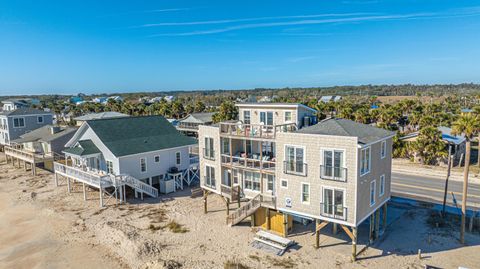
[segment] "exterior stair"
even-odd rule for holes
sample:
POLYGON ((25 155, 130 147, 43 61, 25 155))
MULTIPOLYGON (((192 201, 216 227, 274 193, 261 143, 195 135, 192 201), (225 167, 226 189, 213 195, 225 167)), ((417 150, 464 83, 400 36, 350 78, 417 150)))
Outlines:
POLYGON ((158 190, 155 188, 139 180, 134 177, 129 175, 124 174, 119 176, 121 183, 122 181, 125 185, 129 186, 139 192, 144 193, 152 197, 157 198, 158 196, 158 190))
POLYGON ((232 226, 237 224, 247 217, 254 213, 257 209, 261 207, 261 202, 262 198, 261 194, 258 194, 246 204, 242 206, 236 210, 227 217, 227 225, 232 226))

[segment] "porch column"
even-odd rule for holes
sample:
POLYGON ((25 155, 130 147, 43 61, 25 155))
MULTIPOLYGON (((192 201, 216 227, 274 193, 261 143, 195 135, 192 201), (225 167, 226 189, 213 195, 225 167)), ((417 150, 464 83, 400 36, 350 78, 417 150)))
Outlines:
POLYGON ((36 167, 35 160, 33 160, 32 165, 32 172, 35 177, 36 175, 36 167))
POLYGON ((375 228, 374 239, 377 240, 379 236, 380 219, 380 209, 381 208, 377 209, 375 215, 376 213, 375 218, 375 228))
POLYGON ((353 236, 352 241, 352 260, 353 262, 356 261, 357 252, 356 248, 357 242, 357 229, 356 227, 352 227, 352 232, 353 236))
POLYGON ((370 216, 369 225, 369 243, 372 244, 374 239, 373 235, 374 225, 374 214, 373 212, 370 216))
POLYGON ((331 223, 333 224, 332 227, 332 232, 335 236, 338 232, 338 224, 336 223, 331 223))
POLYGON ((204 214, 206 214, 208 210, 207 209, 207 199, 208 193, 205 189, 203 192, 204 192, 203 196, 204 208, 204 214))
POLYGON ((226 213, 228 217, 229 214, 229 209, 230 199, 228 198, 226 198, 225 202, 226 200, 226 213))
POLYGON ((70 179, 71 178, 67 177, 67 187, 68 193, 71 193, 71 190, 70 179))
POLYGON ((317 228, 320 226, 320 221, 321 220, 317 219, 315 221, 316 225, 315 226, 315 248, 317 248, 318 249, 320 245, 320 229, 317 228))
POLYGON ((58 175, 55 171, 54 176, 55 186, 58 187, 58 175))
POLYGON ((103 190, 101 186, 100 186, 99 190, 100 198, 100 207, 103 207, 103 190))
POLYGON ((270 230, 271 228, 270 211, 270 209, 268 208, 266 208, 266 226, 267 230, 270 230))
POLYGON ((283 213, 283 218, 284 232, 283 236, 286 238, 288 235, 288 217, 287 213, 283 213))
POLYGON ((387 226, 387 204, 386 202, 383 206, 383 212, 382 227, 383 231, 385 231, 387 226))
POLYGON ((82 183, 83 191, 84 201, 88 200, 87 199, 86 192, 86 188, 85 183, 82 183))

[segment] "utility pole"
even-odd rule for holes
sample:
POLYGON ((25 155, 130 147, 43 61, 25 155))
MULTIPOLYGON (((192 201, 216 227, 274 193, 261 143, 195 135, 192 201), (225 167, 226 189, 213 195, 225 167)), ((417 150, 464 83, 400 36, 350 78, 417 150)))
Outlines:
POLYGON ((448 182, 450 175, 451 172, 452 158, 451 154, 452 146, 449 142, 448 157, 448 164, 447 175, 445 185, 443 203, 442 212, 442 216, 445 217, 445 212, 446 200, 448 188, 448 182))

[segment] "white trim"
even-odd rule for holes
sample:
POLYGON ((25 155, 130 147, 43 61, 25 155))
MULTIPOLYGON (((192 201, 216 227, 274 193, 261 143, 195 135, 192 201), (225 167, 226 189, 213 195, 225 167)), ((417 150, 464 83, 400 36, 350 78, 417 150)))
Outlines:
POLYGON ((352 223, 345 221, 331 218, 320 216, 322 215, 314 215, 306 213, 300 212, 294 210, 288 209, 281 207, 277 207, 277 210, 280 212, 284 212, 289 213, 295 215, 301 216, 305 216, 309 218, 318 219, 325 221, 336 223, 349 226, 353 226, 356 227, 354 223, 352 223))
POLYGON ((377 189, 376 185, 376 181, 374 178, 369 184, 369 203, 370 207, 374 206, 375 205, 377 200, 376 197, 377 193, 376 189, 377 189), (372 204, 372 182, 374 187, 373 190, 373 196, 374 200, 372 204))
POLYGON ((301 182, 300 187, 301 185, 300 199, 301 203, 305 205, 310 205, 311 197, 310 193, 311 195, 310 183, 305 182, 301 182), (303 187, 304 185, 308 185, 308 201, 303 201, 303 187))
POLYGON ((314 112, 316 112, 318 111, 314 109, 302 104, 298 103, 285 104, 283 103, 238 103, 234 105, 238 107, 260 107, 279 108, 297 108, 301 107, 314 112))
MULTIPOLYGON (((332 148, 326 147, 322 147, 320 150, 320 165, 321 165, 325 166, 324 159, 324 152, 327 151, 332 151, 332 163, 334 163, 334 151, 341 151, 342 153, 342 165, 340 168, 344 169, 348 169, 346 165, 347 164, 346 153, 346 149, 332 148)), ((329 179, 334 179, 333 175, 332 177, 327 178, 329 179)), ((347 181, 347 180, 346 176, 349 174, 345 175, 345 181, 347 181)), ((342 182, 344 181, 337 180, 337 181, 342 182)))
POLYGON ((43 124, 45 121, 45 119, 43 115, 39 115, 38 117, 37 115, 37 124, 43 124), (43 121, 39 122, 39 118, 43 119, 41 120, 43 121))
POLYGON ((9 117, 25 117, 36 116, 40 115, 45 116, 52 116, 53 118, 53 114, 50 114, 47 113, 43 114, 27 114, 13 115, 7 114, 9 115, 4 115, 2 116, 9 117))
POLYGON ((291 110, 283 110, 283 122, 286 123, 294 123, 293 118, 293 111, 291 110), (286 118, 286 114, 287 112, 291 114, 290 118, 291 119, 287 121, 286 118))
POLYGON ((284 189, 288 189, 288 184, 289 186, 288 182, 288 179, 280 179, 280 188, 284 189), (282 183, 284 180, 287 184, 287 185, 285 188, 282 184, 282 183))
MULTIPOLYGON (((307 175, 308 163, 307 165, 306 158, 307 154, 306 153, 306 146, 302 145, 284 144, 284 155, 283 166, 287 160, 287 147, 300 148, 304 149, 303 150, 303 159, 304 169, 303 173, 300 173, 296 171, 289 171, 288 175, 289 174, 294 175, 303 176, 307 175)), ((295 160, 296 158, 296 149, 295 151, 295 160)), ((281 169, 285 170, 285 166, 281 169)), ((284 170, 282 174, 286 174, 284 170)))
MULTIPOLYGON (((192 144, 190 145, 179 146, 177 147, 169 148, 158 150, 151 151, 138 153, 127 155, 123 155, 118 157, 116 156, 118 159, 122 158, 127 157, 138 155, 147 154, 145 153, 159 152, 166 151, 170 150, 181 149, 185 147, 189 147, 197 144, 192 144)), ((116 155, 112 154, 113 155, 115 156, 116 155)))
POLYGON ((275 111, 266 109, 259 109, 257 110, 258 114, 258 121, 261 126, 262 121, 261 120, 261 113, 264 112, 265 114, 265 121, 263 125, 268 126, 275 126, 275 111), (268 118, 267 113, 272 113, 272 123, 271 125, 266 122, 268 118))
POLYGON ((252 110, 250 109, 243 109, 241 114, 242 120, 241 119, 242 123, 247 124, 251 124, 252 120, 252 110), (248 111, 249 113, 249 121, 250 121, 249 123, 245 123, 245 119, 244 114, 245 111, 248 111))
POLYGON ((371 142, 370 142, 366 144, 359 144, 358 147, 361 148, 365 147, 370 146, 379 142, 383 140, 386 140, 394 137, 395 135, 396 134, 392 134, 392 135, 384 137, 378 140, 371 142))
POLYGON ((154 163, 160 163, 160 155, 154 155, 154 163), (156 161, 156 159, 158 156, 158 161, 156 161))
POLYGON ((371 146, 366 146, 368 147, 362 147, 360 150, 361 159, 360 160, 360 177, 361 177, 370 173, 371 171, 371 167, 372 153, 371 146), (362 172, 362 167, 363 153, 362 151, 365 150, 369 150, 368 168, 368 171, 363 173, 362 172))

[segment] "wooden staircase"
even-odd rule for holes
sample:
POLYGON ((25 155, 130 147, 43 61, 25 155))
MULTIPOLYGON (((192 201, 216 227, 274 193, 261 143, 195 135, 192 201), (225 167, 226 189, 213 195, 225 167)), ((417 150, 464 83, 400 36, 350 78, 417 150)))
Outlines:
POLYGON ((255 213, 255 211, 261 207, 262 205, 271 208, 275 208, 275 197, 263 195, 264 194, 259 194, 254 197, 246 204, 242 206, 233 212, 227 217, 226 221, 227 225, 232 226, 237 224, 247 217, 255 213))

